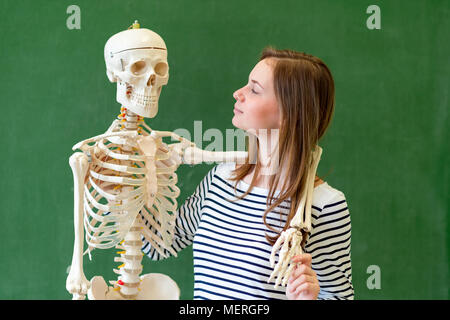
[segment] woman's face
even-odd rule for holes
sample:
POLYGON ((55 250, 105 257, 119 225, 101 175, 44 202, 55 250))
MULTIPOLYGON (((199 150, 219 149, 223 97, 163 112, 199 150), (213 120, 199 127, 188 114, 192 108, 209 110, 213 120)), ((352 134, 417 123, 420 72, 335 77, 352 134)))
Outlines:
POLYGON ((234 92, 233 96, 236 100, 232 122, 234 126, 245 131, 263 129, 279 129, 280 125, 280 110, 275 96, 273 82, 273 73, 272 66, 273 60, 267 61, 271 58, 268 58, 258 62, 249 75, 249 82, 243 87, 234 92))

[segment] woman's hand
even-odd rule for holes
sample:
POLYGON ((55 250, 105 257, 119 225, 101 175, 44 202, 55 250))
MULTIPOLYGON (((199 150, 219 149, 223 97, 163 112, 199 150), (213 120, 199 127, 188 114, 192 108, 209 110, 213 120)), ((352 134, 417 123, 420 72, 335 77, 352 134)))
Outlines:
POLYGON ((296 265, 293 270, 289 278, 287 287, 286 291, 286 295, 289 300, 313 300, 317 299, 320 289, 320 288, 316 273, 312 270, 311 265, 311 261, 312 259, 310 254, 303 254, 292 257, 291 263, 302 263, 296 265))

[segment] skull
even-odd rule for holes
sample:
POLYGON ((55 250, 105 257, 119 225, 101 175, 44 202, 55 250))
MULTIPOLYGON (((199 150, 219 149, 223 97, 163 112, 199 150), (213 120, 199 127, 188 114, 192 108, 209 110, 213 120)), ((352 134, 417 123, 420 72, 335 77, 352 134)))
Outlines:
POLYGON ((162 38, 156 33, 148 29, 130 29, 118 33, 109 38, 104 49, 107 76, 111 82, 117 82, 117 91, 116 100, 126 108, 141 116, 151 118, 155 117, 158 111, 158 102, 161 91, 163 85, 167 84, 169 76, 169 68, 167 60, 167 48, 162 38))

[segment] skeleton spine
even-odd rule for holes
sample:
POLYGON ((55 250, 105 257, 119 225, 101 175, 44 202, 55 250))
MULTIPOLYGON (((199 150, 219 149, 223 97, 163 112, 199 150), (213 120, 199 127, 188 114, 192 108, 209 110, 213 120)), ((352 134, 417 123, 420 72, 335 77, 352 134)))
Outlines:
POLYGON ((139 126, 143 121, 143 117, 140 116, 124 107, 121 107, 121 112, 118 117, 118 118, 121 122, 121 129, 124 130, 136 130, 139 132, 141 131, 141 127, 139 126))
POLYGON ((142 266, 141 262, 143 256, 141 250, 142 246, 141 233, 141 227, 138 219, 135 219, 129 231, 126 235, 122 243, 115 248, 123 249, 123 251, 119 251, 120 257, 115 259, 116 262, 123 262, 123 264, 119 266, 120 272, 117 283, 120 288, 120 293, 127 299, 136 297, 135 296, 139 293, 140 277, 142 270, 142 266))
MULTIPOLYGON (((139 294, 140 276, 142 271, 142 267, 141 263, 143 254, 142 254, 141 250, 143 243, 141 237, 141 226, 138 219, 135 219, 129 230, 125 235, 124 239, 117 248, 123 250, 118 252, 121 256, 115 259, 116 262, 123 262, 119 267, 119 275, 117 283, 120 294, 127 299, 133 299, 139 294)), ((140 130, 139 123, 144 119, 126 108, 122 107, 119 117, 121 121, 121 130, 140 130)), ((131 152, 133 147, 125 145, 121 147, 125 151, 131 152)))

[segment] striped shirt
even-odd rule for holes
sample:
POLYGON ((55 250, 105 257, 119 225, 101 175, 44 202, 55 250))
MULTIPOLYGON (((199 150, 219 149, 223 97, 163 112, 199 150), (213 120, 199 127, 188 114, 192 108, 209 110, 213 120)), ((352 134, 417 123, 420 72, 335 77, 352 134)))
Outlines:
MULTIPOLYGON (((269 283, 267 281, 272 271, 269 261, 272 247, 265 238, 265 234, 276 235, 263 223, 263 215, 267 207, 268 190, 256 186, 245 198, 236 201, 235 183, 228 180, 236 163, 222 163, 212 168, 198 186, 194 192, 179 209, 176 225, 175 238, 172 247, 177 252, 193 244, 194 274, 194 299, 286 299, 286 287, 279 286, 274 289, 274 280, 269 283)), ((314 188, 312 206, 312 231, 305 245, 305 252, 312 255, 312 268, 317 275, 320 287, 319 299, 354 299, 351 268, 351 229, 350 216, 345 197, 343 193, 324 182, 314 188)), ((279 232, 284 226, 289 208, 289 200, 285 202, 267 215, 267 223, 279 232)), ((142 251, 153 260, 158 260, 162 257, 145 240, 142 251)), ((241 180, 237 185, 237 195, 242 195, 250 186, 241 180)), ((171 256, 166 249, 166 255, 171 256)))

